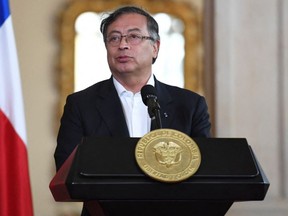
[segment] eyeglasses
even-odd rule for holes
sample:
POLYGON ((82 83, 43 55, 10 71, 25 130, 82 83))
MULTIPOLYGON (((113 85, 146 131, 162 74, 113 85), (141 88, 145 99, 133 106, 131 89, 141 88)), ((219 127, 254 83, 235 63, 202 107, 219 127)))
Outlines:
POLYGON ((131 45, 137 45, 144 40, 149 40, 154 41, 154 39, 152 37, 148 36, 143 36, 138 34, 132 33, 131 34, 123 35, 112 35, 106 38, 106 41, 109 45, 114 46, 118 46, 121 42, 122 38, 126 37, 126 42, 130 44, 131 45))

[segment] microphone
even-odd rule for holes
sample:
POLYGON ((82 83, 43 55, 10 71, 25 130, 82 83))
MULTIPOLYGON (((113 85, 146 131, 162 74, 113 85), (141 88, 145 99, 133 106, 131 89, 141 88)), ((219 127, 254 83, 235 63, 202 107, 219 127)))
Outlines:
POLYGON ((142 87, 141 92, 142 100, 144 104, 148 107, 148 112, 152 122, 151 123, 155 125, 154 129, 161 129, 162 127, 162 125, 160 115, 160 106, 158 102, 157 101, 157 96, 156 89, 151 85, 146 85, 142 87))

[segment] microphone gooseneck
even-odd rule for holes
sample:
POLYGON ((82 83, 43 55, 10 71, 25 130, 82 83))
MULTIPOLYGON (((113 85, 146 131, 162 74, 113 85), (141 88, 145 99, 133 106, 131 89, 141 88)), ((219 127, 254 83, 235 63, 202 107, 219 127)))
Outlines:
POLYGON ((161 129, 162 127, 162 125, 160 115, 160 106, 157 100, 158 99, 157 96, 156 89, 151 85, 146 85, 142 87, 141 92, 142 100, 144 104, 148 107, 148 113, 150 117, 152 122, 151 122, 152 124, 155 123, 155 128, 157 129, 161 129))

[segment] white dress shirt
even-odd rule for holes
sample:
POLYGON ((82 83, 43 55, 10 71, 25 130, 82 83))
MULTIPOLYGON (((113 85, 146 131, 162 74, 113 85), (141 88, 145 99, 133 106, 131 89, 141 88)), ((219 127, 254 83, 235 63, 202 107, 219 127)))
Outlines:
MULTIPOLYGON (((140 91, 134 94, 134 93, 125 89, 113 76, 113 79, 114 85, 120 98, 124 112, 125 117, 129 132, 131 138, 132 137, 141 137, 149 132, 150 132, 151 122, 151 120, 149 116, 147 106, 143 103, 140 91)), ((152 74, 147 83, 154 86, 154 79, 152 74)))

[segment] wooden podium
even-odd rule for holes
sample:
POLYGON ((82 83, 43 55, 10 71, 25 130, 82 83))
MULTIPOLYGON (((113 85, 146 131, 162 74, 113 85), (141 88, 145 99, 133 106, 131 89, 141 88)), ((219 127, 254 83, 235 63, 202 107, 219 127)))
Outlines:
POLYGON ((139 139, 135 138, 85 137, 82 141, 55 175, 50 184, 50 189, 56 201, 67 201, 84 202, 92 215, 99 216, 176 216, 206 216, 224 216, 234 202, 264 200, 269 186, 269 182, 246 139, 242 138, 193 138, 199 147, 202 159, 200 167, 196 173, 188 179, 179 183, 165 183, 154 180, 144 174, 137 165, 135 157, 135 146, 139 139))

